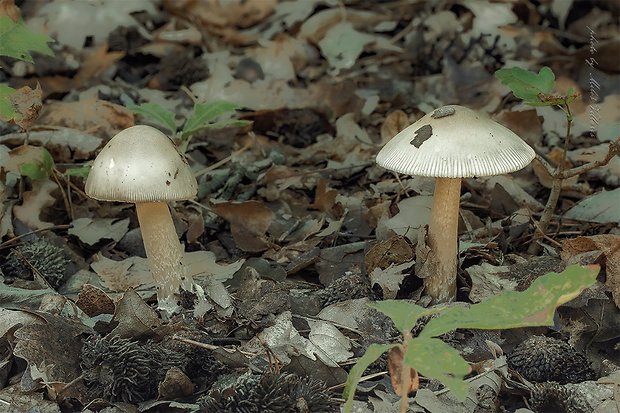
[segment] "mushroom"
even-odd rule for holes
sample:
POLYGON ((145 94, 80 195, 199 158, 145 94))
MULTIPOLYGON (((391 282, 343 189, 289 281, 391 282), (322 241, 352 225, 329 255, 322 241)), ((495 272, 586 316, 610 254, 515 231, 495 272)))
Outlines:
POLYGON ((452 302, 456 297, 458 217, 461 182, 461 178, 498 175, 519 170, 531 162, 535 155, 535 151, 513 132, 482 114, 462 106, 450 105, 435 109, 396 135, 381 149, 376 158, 376 163, 386 169, 405 174, 435 177, 436 181, 427 240, 430 251, 424 266, 424 284, 426 292, 432 299, 433 303, 452 302))
POLYGON ((85 185, 85 193, 96 200, 127 202, 135 203, 145 249, 151 265, 151 271, 157 287, 158 308, 170 315, 178 310, 178 297, 180 290, 193 291, 194 284, 191 276, 183 263, 184 250, 179 241, 171 216, 167 202, 195 198, 197 191, 197 182, 185 158, 178 150, 173 141, 154 127, 140 125, 128 128, 115 135, 104 147, 94 161, 85 185))

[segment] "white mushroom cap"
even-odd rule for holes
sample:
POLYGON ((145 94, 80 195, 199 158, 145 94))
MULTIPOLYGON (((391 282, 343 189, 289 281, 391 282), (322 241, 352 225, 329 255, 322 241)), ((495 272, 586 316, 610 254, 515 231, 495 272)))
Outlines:
POLYGON ((519 170, 531 162, 535 155, 535 151, 513 132, 482 114, 462 106, 452 105, 439 108, 423 117, 396 135, 381 149, 376 158, 377 164, 387 169, 406 174, 433 177, 454 178, 498 175, 519 170))
POLYGON ((138 203, 147 202, 161 202, 190 199, 197 194, 197 182, 185 158, 178 150, 173 141, 160 131, 150 126, 138 125, 124 130, 113 137, 105 146, 94 161, 85 185, 85 192, 93 198, 100 200, 138 203))

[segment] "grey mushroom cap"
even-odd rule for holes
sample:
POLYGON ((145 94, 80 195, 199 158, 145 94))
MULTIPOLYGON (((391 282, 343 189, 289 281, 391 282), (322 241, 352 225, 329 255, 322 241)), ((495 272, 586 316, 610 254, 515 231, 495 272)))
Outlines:
POLYGON ((179 151, 171 139, 154 127, 139 125, 125 129, 113 137, 104 147, 94 161, 85 185, 85 193, 93 198, 100 200, 138 203, 143 202, 162 202, 191 199, 197 195, 197 182, 185 158, 179 151))
POLYGON ((376 163, 385 168, 399 173, 432 177, 453 178, 500 175, 521 169, 530 163, 535 155, 534 150, 517 135, 508 129, 478 112, 458 105, 449 105, 437 109, 429 113, 396 135, 381 149, 376 158, 376 163))

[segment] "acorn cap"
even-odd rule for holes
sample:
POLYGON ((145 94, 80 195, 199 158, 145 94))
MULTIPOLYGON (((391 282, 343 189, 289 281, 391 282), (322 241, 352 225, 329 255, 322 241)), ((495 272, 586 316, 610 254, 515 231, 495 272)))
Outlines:
POLYGON ((426 115, 393 137, 381 150, 376 157, 376 163, 384 168, 406 174, 433 177, 453 178, 500 175, 521 169, 531 162, 535 155, 535 151, 513 132, 482 114, 462 106, 452 105, 439 108, 426 115))
POLYGON ((178 150, 173 141, 160 131, 150 126, 138 125, 121 131, 108 142, 95 159, 86 182, 85 191, 90 197, 100 200, 138 203, 143 202, 161 202, 190 199, 197 195, 197 182, 185 158, 178 150))

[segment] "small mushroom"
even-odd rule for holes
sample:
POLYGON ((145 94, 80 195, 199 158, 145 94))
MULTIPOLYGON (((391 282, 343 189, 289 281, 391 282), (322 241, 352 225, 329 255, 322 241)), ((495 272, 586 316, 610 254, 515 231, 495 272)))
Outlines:
POLYGON ((180 290, 193 291, 194 286, 192 278, 183 264, 184 251, 178 239, 167 202, 195 198, 197 191, 197 182, 185 158, 178 150, 173 141, 154 127, 138 125, 121 131, 108 142, 95 159, 86 182, 85 189, 86 194, 97 200, 135 203, 146 253, 150 261, 152 274, 157 287, 158 308, 170 315, 178 310, 178 297, 180 290))
POLYGON ((513 132, 482 114, 457 104, 439 108, 423 117, 396 135, 381 149, 376 158, 376 163, 386 169, 405 174, 437 177, 428 232, 429 255, 425 264, 428 276, 424 280, 425 290, 435 303, 450 302, 456 298, 458 216, 461 182, 461 178, 498 175, 519 170, 531 162, 535 155, 535 151, 513 132))

